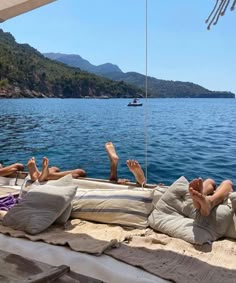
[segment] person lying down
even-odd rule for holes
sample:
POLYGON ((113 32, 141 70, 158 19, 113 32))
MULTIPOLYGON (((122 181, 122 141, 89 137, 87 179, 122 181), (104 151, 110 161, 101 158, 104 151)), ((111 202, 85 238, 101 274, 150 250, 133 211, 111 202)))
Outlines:
MULTIPOLYGON (((42 172, 37 168, 36 161, 34 157, 29 159, 27 165, 28 169, 31 179, 33 182, 37 180, 40 182, 43 182, 51 180, 56 180, 65 176, 71 174, 73 178, 85 177, 86 173, 84 169, 77 169, 65 171, 60 171, 59 167, 49 167, 49 160, 47 157, 43 157, 42 164, 42 172)), ((111 182, 115 182, 119 184, 124 184, 130 181, 127 179, 118 179, 117 174, 117 169, 119 158, 117 154, 114 146, 112 142, 108 142, 104 145, 110 160, 110 175, 109 179, 111 182)), ((135 160, 127 160, 126 163, 129 169, 133 174, 138 185, 144 186, 146 181, 143 171, 139 163, 135 160)))
POLYGON ((22 171, 24 171, 24 165, 20 163, 15 163, 8 166, 2 166, 4 165, 0 164, 0 177, 4 177, 13 178, 17 177, 21 178, 25 178, 27 174, 27 173, 22 171))
POLYGON ((65 171, 59 171, 61 170, 57 167, 48 167, 49 165, 49 161, 47 157, 44 157, 42 163, 42 171, 40 172, 36 164, 35 158, 33 157, 31 158, 30 158, 27 164, 28 169, 30 177, 33 182, 37 180, 40 182, 42 182, 50 180, 56 180, 61 178, 69 174, 71 174, 73 178, 85 177, 87 175, 86 174, 85 170, 81 169, 77 169, 65 171))
MULTIPOLYGON (((229 195, 233 191, 233 184, 231 180, 224 180, 217 188, 214 179, 208 179, 204 180, 200 178, 192 180, 189 184, 189 192, 193 202, 194 207, 200 212, 202 216, 208 216, 213 208, 222 203, 229 195)), ((125 183, 128 179, 118 179, 117 174, 117 166, 119 158, 117 154, 114 146, 111 142, 104 144, 111 162, 110 179, 112 181, 116 181, 119 183, 125 183)), ((134 160, 127 160, 127 165, 129 169, 133 174, 138 184, 144 187, 146 183, 145 175, 138 161, 134 160)))

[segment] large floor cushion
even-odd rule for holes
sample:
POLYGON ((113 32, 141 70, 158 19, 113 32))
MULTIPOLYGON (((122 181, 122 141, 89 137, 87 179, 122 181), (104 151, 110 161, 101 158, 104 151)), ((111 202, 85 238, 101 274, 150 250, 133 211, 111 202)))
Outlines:
POLYGON ((216 208, 212 210, 211 214, 207 217, 203 217, 194 207, 188 190, 189 184, 186 178, 182 177, 173 183, 156 204, 154 209, 149 218, 149 223, 152 228, 160 232, 165 233, 173 237, 180 238, 188 242, 196 244, 201 244, 213 241, 225 235, 226 231, 227 231, 233 216, 233 211, 228 205, 220 205, 216 208))
POLYGON ((123 190, 115 189, 81 189, 79 187, 73 202, 73 207, 71 217, 83 219, 97 222, 144 228, 148 226, 148 217, 150 214, 153 207, 152 203, 154 191, 151 189, 121 189, 123 190))
POLYGON ((228 230, 226 232, 225 236, 231 238, 236 239, 236 192, 232 193, 231 193, 229 197, 232 207, 233 211, 234 211, 234 215, 232 219, 231 220, 228 230))
POLYGON ((16 205, 7 213, 3 219, 3 224, 12 228, 15 229, 24 231, 30 234, 36 234, 42 232, 52 224, 58 219, 63 218, 65 221, 65 216, 69 219, 71 208, 71 202, 75 195, 77 187, 76 185, 58 185, 54 184, 50 184, 38 185, 29 190, 22 200, 16 205))

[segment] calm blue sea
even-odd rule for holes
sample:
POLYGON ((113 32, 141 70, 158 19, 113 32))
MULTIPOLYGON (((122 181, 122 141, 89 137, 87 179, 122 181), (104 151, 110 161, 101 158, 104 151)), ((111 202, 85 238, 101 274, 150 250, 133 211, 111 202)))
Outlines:
POLYGON ((113 141, 120 159, 119 164, 119 177, 133 179, 126 166, 126 159, 137 159, 146 170, 146 147, 147 149, 147 161, 148 183, 162 182, 168 185, 183 174, 188 180, 200 176, 204 178, 210 177, 219 182, 223 179, 228 178, 236 182, 236 99, 156 99, 142 100, 144 107, 127 107, 129 99, 0 99, 0 163, 6 165, 17 161, 26 164, 28 159, 32 156, 36 157, 38 167, 41 168, 41 158, 48 155, 51 165, 59 166, 62 170, 74 168, 85 168, 88 176, 105 178, 109 177, 109 161, 104 148, 105 141, 113 141))

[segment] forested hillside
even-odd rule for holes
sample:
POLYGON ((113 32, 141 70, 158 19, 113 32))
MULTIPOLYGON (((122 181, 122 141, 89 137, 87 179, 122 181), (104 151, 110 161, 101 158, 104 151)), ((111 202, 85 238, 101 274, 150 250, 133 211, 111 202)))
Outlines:
MULTIPOLYGON (((158 98, 224 98, 234 98, 235 96, 233 93, 225 91, 212 91, 192 82, 186 82, 170 80, 162 80, 148 76, 148 91, 149 97, 158 98)), ((46 53, 45 56, 52 59, 65 63, 71 66, 78 67, 82 69, 102 76, 116 81, 122 81, 135 86, 144 90, 145 88, 145 83, 146 79, 144 75, 136 72, 128 72, 126 73, 122 72, 118 66, 108 63, 101 65, 96 66, 91 64, 90 62, 84 59, 79 55, 70 55, 55 53, 46 53)))
POLYGON ((66 65, 44 57, 41 53, 27 44, 18 44, 10 33, 6 33, 0 29, 0 97, 14 98, 29 97, 51 97, 72 98, 95 97, 100 97, 105 96, 117 98, 122 97, 134 97, 143 91, 134 86, 129 85, 123 82, 117 82, 88 73, 77 68, 70 67, 66 65))

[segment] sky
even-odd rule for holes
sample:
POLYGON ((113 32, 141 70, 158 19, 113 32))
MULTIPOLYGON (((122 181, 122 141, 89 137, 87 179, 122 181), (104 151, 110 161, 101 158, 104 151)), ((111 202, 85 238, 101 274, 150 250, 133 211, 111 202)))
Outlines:
MULTIPOLYGON (((49 52, 57 52, 65 54, 78 54, 91 63, 97 65, 109 62, 118 65, 123 72, 133 71, 144 74, 146 73, 146 0, 58 0, 47 5, 16 17, 0 24, 0 28, 12 34, 18 43, 27 43, 42 53, 49 52)), ((147 74, 158 79, 193 82, 211 90, 236 92, 236 58, 235 54, 236 46, 235 28, 236 24, 236 11, 228 10, 225 16, 220 18, 219 23, 208 31, 205 21, 215 4, 215 0, 147 0, 148 5, 147 16, 147 74)))

